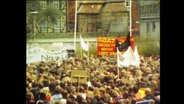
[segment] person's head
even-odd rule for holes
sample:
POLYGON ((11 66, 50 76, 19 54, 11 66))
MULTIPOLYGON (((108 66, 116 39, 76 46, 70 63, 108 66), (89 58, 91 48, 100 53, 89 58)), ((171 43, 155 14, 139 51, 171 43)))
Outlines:
POLYGON ((61 104, 63 103, 59 100, 58 100, 53 103, 55 104, 61 104))
POLYGON ((89 86, 88 89, 90 91, 94 91, 94 88, 91 86, 89 86))
POLYGON ((38 100, 40 101, 36 104, 44 104, 46 103, 42 100, 38 100))
POLYGON ((44 80, 43 82, 43 86, 46 87, 50 86, 49 85, 49 81, 48 80, 44 80))
POLYGON ((42 89, 44 85, 43 84, 42 82, 38 81, 37 83, 36 81, 36 86, 41 89, 42 89))
POLYGON ((152 94, 151 88, 146 88, 145 90, 145 94, 148 95, 152 94))
POLYGON ((100 90, 101 94, 105 94, 106 93, 106 89, 103 87, 101 87, 100 90))
POLYGON ((46 93, 44 92, 39 92, 39 95, 38 96, 40 100, 46 100, 46 93))
POLYGON ((77 97, 77 101, 80 103, 82 103, 83 98, 81 94, 78 94, 77 97))
POLYGON ((69 93, 74 94, 76 93, 76 88, 73 86, 69 86, 67 90, 69 93))
POLYGON ((82 86, 79 87, 79 92, 83 92, 82 93, 84 92, 84 87, 82 86))
POLYGON ((61 94, 62 88, 60 86, 56 86, 55 89, 55 93, 59 94, 60 92, 61 94))
POLYGON ((133 90, 136 94, 137 93, 139 89, 137 85, 134 85, 133 90))
POLYGON ((150 101, 150 104, 156 104, 154 100, 152 98, 150 101))
POLYGON ((91 104, 91 102, 94 98, 94 93, 92 91, 88 91, 86 95, 86 99, 88 103, 89 104, 91 104))
POLYGON ((33 99, 34 99, 34 97, 32 93, 33 92, 27 92, 26 95, 26 99, 30 100, 33 99))

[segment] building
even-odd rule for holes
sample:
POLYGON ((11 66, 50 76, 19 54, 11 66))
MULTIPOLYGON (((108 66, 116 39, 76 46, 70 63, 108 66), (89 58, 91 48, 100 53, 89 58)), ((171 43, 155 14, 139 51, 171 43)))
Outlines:
POLYGON ((31 30, 36 30, 37 33, 62 33, 67 31, 67 0, 28 0, 27 2, 26 0, 27 8, 27 18, 26 23, 27 21, 27 27, 30 27, 35 28, 31 30), (30 12, 33 12, 31 11, 36 11, 37 14, 31 14, 30 16, 30 12), (33 25, 35 26, 30 26, 33 25))
MULTIPOLYGON (((66 32, 67 26, 67 3, 66 1, 68 0, 42 0, 40 1, 39 1, 41 6, 41 10, 44 11, 46 8, 48 11, 47 10, 48 14, 50 9, 51 10, 56 11, 58 12, 55 12, 56 13, 60 13, 60 17, 58 18, 57 18, 56 22, 53 23, 52 21, 52 17, 45 20, 40 26, 40 30, 41 32, 54 33, 56 32, 61 33, 66 32)), ((52 12, 49 13, 54 13, 54 12, 50 11, 52 12)), ((49 14, 47 15, 51 16, 49 14)))
POLYGON ((125 3, 125 1, 117 1, 113 0, 115 1, 101 1, 81 2, 77 14, 77 32, 88 32, 88 33, 92 32, 105 33, 103 34, 114 33, 127 33, 129 24, 129 12, 128 8, 125 3))
POLYGON ((144 0, 140 0, 139 3, 139 13, 140 19, 139 17, 140 21, 139 19, 140 31, 140 36, 151 36, 157 38, 155 39, 159 39, 160 35, 160 1, 158 0, 153 0, 149 1, 151 0, 146 1, 144 0))
MULTIPOLYGON (((129 19, 130 4, 129 0, 86 0, 84 1, 78 1, 77 10, 77 32, 90 33, 108 34, 111 33, 120 33, 126 35, 129 30, 129 19)), ((69 32, 73 33, 74 32, 75 20, 75 4, 76 2, 72 0, 45 0, 37 1, 29 0, 31 1, 26 1, 30 4, 32 4, 32 5, 28 6, 32 8, 36 8, 35 10, 39 12, 34 20, 36 21, 34 28, 36 28, 37 32, 42 33, 67 33, 69 32), (58 18, 53 23, 53 16, 58 13, 60 13, 60 17, 58 18), (38 5, 40 6, 34 6, 36 5, 34 4, 38 5)), ((132 13, 132 27, 137 27, 135 23, 139 20, 138 15, 137 9, 137 5, 133 5, 137 3, 137 0, 132 0, 132 11, 137 11, 132 13)), ((30 22, 28 24, 32 23, 33 24, 34 23, 30 22)))

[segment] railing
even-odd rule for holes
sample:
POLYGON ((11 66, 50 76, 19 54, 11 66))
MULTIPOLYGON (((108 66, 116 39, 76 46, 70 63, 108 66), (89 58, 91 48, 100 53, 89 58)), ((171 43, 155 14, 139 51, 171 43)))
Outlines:
MULTIPOLYGON (((36 39, 45 39, 60 38, 73 38, 74 37, 74 33, 36 33, 35 38, 36 39)), ((114 33, 110 32, 107 34, 106 34, 102 32, 94 32, 82 33, 78 32, 77 35, 78 38, 80 34, 84 36, 86 38, 101 36, 108 37, 113 37, 122 36, 126 36, 126 33, 116 33, 118 32, 114 33)), ((27 34, 27 39, 32 39, 35 37, 31 34, 29 34, 28 36, 27 34)))

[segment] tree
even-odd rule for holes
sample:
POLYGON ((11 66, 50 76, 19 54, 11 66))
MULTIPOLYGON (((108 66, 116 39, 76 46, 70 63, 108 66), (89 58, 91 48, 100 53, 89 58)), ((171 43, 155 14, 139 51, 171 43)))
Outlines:
POLYGON ((28 0, 26 2, 26 22, 27 34, 31 33, 32 32, 33 32, 34 25, 33 27, 34 23, 33 25, 33 20, 37 18, 33 18, 36 17, 35 15, 31 14, 31 12, 36 11, 40 11, 41 7, 39 1, 35 0, 30 0, 32 1, 28 0))
MULTIPOLYGON (((42 5, 39 3, 43 1, 35 0, 30 0, 32 1, 27 0, 26 4, 27 8, 26 12, 27 10, 26 16, 27 16, 26 20, 27 28, 27 33, 29 33, 33 32, 33 26, 34 28, 33 20, 37 21, 35 23, 36 27, 35 27, 37 32, 40 32, 40 25, 46 22, 47 24, 47 32, 49 27, 49 25, 50 23, 53 27, 56 22, 57 24, 57 20, 60 19, 61 15, 60 10, 59 12, 59 8, 55 7, 53 4, 54 1, 45 1, 47 5, 46 4, 46 8, 42 8, 42 5), (35 15, 34 15, 29 12, 33 12, 31 11, 35 11, 39 12, 35 15)), ((54 27, 53 30, 54 32, 54 27)))
MULTIPOLYGON (((57 20, 60 19, 61 15, 60 11, 59 10, 59 9, 54 6, 50 4, 51 5, 48 5, 44 10, 43 8, 40 12, 40 16, 41 16, 40 18, 39 16, 38 23, 43 24, 41 23, 47 22, 47 30, 48 32, 48 27, 50 23, 51 23, 53 27, 56 22, 57 24, 57 20)), ((54 32, 54 27, 53 30, 54 32)))

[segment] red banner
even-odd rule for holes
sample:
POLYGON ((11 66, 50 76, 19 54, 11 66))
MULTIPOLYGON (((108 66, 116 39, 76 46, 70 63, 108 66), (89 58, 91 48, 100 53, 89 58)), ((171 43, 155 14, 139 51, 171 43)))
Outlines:
MULTIPOLYGON (((126 39, 126 37, 111 38, 107 37, 97 37, 97 54, 100 55, 116 55, 116 39, 122 42, 124 42, 126 39)), ((134 48, 134 36, 131 36, 130 39, 130 43, 133 50, 134 48)))

